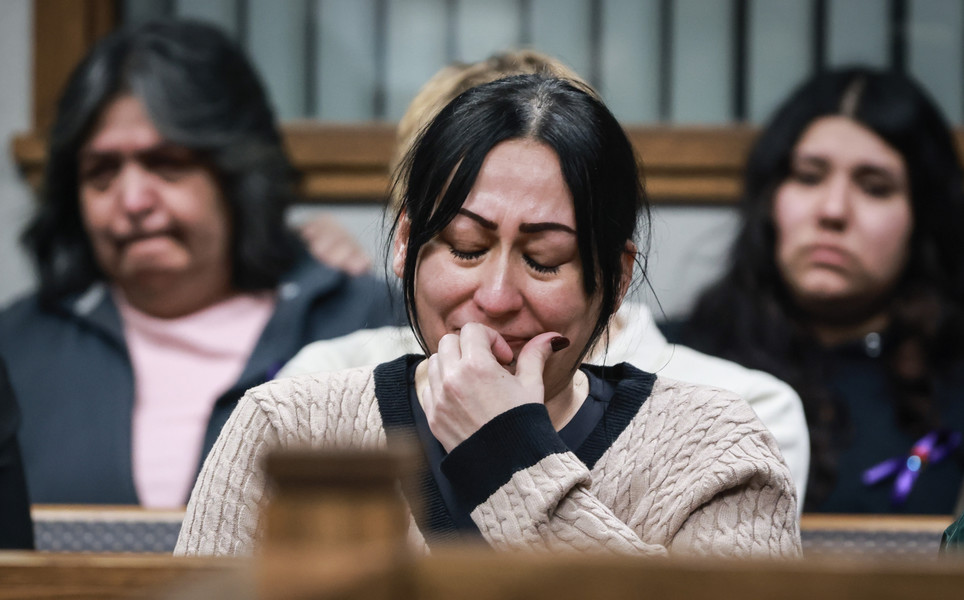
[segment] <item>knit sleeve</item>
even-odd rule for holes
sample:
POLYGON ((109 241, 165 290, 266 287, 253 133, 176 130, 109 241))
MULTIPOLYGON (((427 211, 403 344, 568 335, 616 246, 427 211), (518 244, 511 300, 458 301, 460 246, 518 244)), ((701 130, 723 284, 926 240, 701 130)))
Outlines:
POLYGON ((795 489, 774 437, 763 425, 746 402, 727 391, 663 380, 647 413, 648 426, 636 430, 631 438, 642 440, 637 444, 627 444, 628 452, 609 457, 610 464, 634 455, 654 457, 638 471, 635 481, 658 483, 634 510, 631 522, 650 539, 657 540, 675 554, 681 553, 733 557, 796 557, 801 553, 795 489))
POLYGON ((644 543, 635 532, 592 494, 589 487, 591 478, 589 470, 565 445, 554 430, 544 405, 528 404, 508 411, 492 420, 451 452, 443 461, 442 469, 453 485, 463 504, 471 508, 471 515, 486 540, 496 549, 549 549, 598 550, 624 553, 654 555, 665 554, 665 548, 644 543))
MULTIPOLYGON (((736 557, 793 557, 801 554, 799 525, 795 491, 788 469, 781 459, 774 440, 769 431, 749 425, 732 427, 730 434, 717 441, 711 458, 699 475, 686 484, 690 489, 690 513, 672 539, 670 547, 675 552, 736 557)), ((715 439, 715 433, 708 432, 708 439, 715 439)))
POLYGON ((730 393, 687 384, 660 383, 657 391, 591 469, 573 453, 548 441, 552 429, 547 416, 541 426, 515 418, 518 429, 513 433, 508 423, 489 423, 502 430, 497 436, 483 428, 473 456, 457 456, 462 476, 471 473, 473 481, 458 484, 472 490, 472 516, 486 540, 495 548, 594 551, 644 555, 679 553, 740 557, 789 557, 801 554, 793 483, 773 438, 746 403, 730 393), (523 446, 524 452, 510 451, 525 460, 486 460, 485 453, 511 454, 505 450, 523 446), (484 476, 488 484, 475 481, 482 463, 495 466, 503 477, 484 476))
POLYGON ((261 467, 262 458, 271 449, 279 445, 279 436, 266 413, 256 400, 253 389, 245 395, 236 407, 206 459, 191 495, 175 549, 174 555, 251 555, 256 538, 259 511, 265 492, 265 479, 261 467))
POLYGON ((237 405, 204 463, 190 498, 175 551, 176 555, 244 555, 252 553, 261 533, 258 524, 261 508, 266 501, 266 482, 262 468, 264 457, 275 449, 306 448, 372 448, 385 446, 384 430, 374 398, 371 368, 360 368, 330 373, 322 373, 272 381, 249 390, 237 405))
POLYGON ((646 555, 663 555, 668 552, 665 547, 643 541, 636 531, 615 515, 611 508, 599 500, 590 488, 591 478, 589 471, 572 452, 550 455, 530 468, 517 472, 509 481, 473 511, 472 516, 489 543, 497 549, 532 549, 594 551, 646 555))

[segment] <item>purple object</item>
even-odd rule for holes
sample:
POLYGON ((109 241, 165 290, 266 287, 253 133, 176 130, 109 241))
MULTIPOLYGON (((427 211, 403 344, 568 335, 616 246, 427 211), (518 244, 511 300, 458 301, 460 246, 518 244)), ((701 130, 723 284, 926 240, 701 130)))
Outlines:
POLYGON ((866 486, 874 485, 892 476, 895 478, 891 501, 894 506, 900 506, 906 501, 916 481, 927 465, 939 463, 961 444, 962 436, 961 432, 946 430, 936 430, 930 432, 918 440, 907 455, 890 458, 863 471, 862 481, 866 486))

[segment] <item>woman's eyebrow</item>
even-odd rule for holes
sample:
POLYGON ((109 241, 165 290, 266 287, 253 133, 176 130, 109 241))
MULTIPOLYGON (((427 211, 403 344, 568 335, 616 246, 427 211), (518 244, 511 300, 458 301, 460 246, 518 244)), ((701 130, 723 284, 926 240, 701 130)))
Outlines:
POLYGON ((196 153, 192 149, 165 141, 154 145, 132 151, 127 151, 120 149, 113 149, 101 150, 89 147, 81 149, 78 154, 80 160, 94 160, 102 158, 121 158, 129 156, 133 157, 138 160, 146 157, 150 158, 155 156, 185 158, 183 159, 193 158, 196 153))
POLYGON ((795 164, 798 163, 806 165, 817 165, 822 167, 827 165, 829 161, 819 154, 803 153, 797 153, 791 157, 791 163, 795 164))
POLYGON ((481 216, 465 208, 462 208, 458 210, 460 214, 472 219, 481 225, 483 228, 495 231, 498 227, 497 223, 484 218, 481 216))
POLYGON ((547 231, 560 231, 570 233, 575 235, 576 231, 568 226, 557 222, 538 222, 536 223, 522 223, 519 227, 520 232, 525 233, 537 233, 547 231))
MULTIPOLYGON (((519 227, 520 232, 525 233, 537 233, 545 231, 562 231, 575 235, 576 231, 570 227, 561 223, 555 222, 538 222, 536 223, 522 223, 519 227)), ((474 220, 484 228, 494 231, 498 229, 498 224, 483 217, 465 208, 461 208, 458 213, 474 220)))

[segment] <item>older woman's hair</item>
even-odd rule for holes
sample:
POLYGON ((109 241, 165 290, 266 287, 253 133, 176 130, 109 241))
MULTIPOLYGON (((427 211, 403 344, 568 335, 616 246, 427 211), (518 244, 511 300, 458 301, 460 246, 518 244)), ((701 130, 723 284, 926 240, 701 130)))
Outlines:
MULTIPOLYGON (((420 248, 445 228, 463 205, 489 152, 502 141, 526 139, 547 145, 557 154, 564 180, 573 198, 579 253, 583 268, 583 285, 586 295, 600 297, 601 308, 585 353, 604 332, 620 298, 623 281, 622 261, 628 241, 636 240, 637 225, 644 228, 642 240, 649 244, 649 211, 633 147, 613 115, 594 94, 575 83, 542 75, 520 75, 491 82, 465 91, 443 109, 418 138, 395 177, 396 184, 402 187, 391 234, 396 235, 403 217, 408 219, 408 241, 404 263, 403 290, 406 307, 415 333, 424 346, 415 305, 415 272, 420 248)), ((642 246, 636 258, 645 277, 646 248, 642 246)))
POLYGON ((776 112, 759 136, 746 162, 742 228, 730 253, 728 272, 701 296, 680 340, 701 350, 772 373, 794 386, 804 401, 811 432, 813 451, 809 500, 818 502, 831 488, 836 473, 833 445, 847 434, 846 415, 823 386, 816 344, 776 265, 776 236, 771 213, 775 191, 790 175, 793 150, 811 123, 823 117, 842 114, 876 134, 901 155, 906 167, 914 223, 908 262, 894 291, 877 306, 889 312, 891 323, 884 358, 890 361, 899 400, 898 412, 903 429, 918 435, 935 426, 932 400, 934 371, 945 360, 964 351, 960 310, 964 280, 964 237, 959 233, 964 219, 964 182, 951 130, 935 104, 915 82, 904 74, 851 66, 818 74, 799 87, 776 112))
POLYGON ((103 278, 82 222, 79 201, 78 156, 107 104, 121 95, 132 94, 144 104, 154 126, 167 141, 195 150, 201 160, 213 169, 228 209, 232 232, 230 253, 233 285, 240 290, 272 288, 294 262, 298 252, 296 242, 284 223, 284 209, 295 198, 295 173, 285 153, 275 117, 260 79, 239 47, 214 27, 194 22, 165 19, 118 31, 99 42, 73 73, 61 97, 49 141, 48 162, 41 188, 41 199, 35 216, 22 237, 38 268, 40 301, 49 306, 103 278))

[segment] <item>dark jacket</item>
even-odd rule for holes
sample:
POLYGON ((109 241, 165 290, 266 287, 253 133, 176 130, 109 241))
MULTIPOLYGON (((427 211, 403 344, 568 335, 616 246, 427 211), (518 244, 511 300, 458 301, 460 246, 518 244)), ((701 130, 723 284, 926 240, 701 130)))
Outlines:
MULTIPOLYGON (((905 466, 921 434, 913 435, 900 426, 895 386, 890 364, 884 357, 884 350, 890 338, 885 334, 814 351, 809 357, 823 368, 821 383, 833 397, 840 422, 846 427, 833 438, 836 478, 828 495, 804 510, 811 512, 879 514, 952 514, 964 479, 964 445, 948 445, 953 449, 939 461, 922 463, 908 494, 898 502, 894 502, 896 474, 907 469, 902 466, 876 482, 864 483, 864 472, 893 459, 905 466)), ((932 411, 941 428, 948 433, 964 433, 964 360, 957 358, 935 372, 932 411)), ((659 325, 668 340, 706 350, 703 340, 684 322, 675 321, 659 325)), ((811 459, 811 476, 815 462, 811 459)), ((723 356, 738 361, 739 357, 723 356)))
MULTIPOLYGON (((55 312, 42 309, 33 295, 0 312, 0 356, 7 361, 13 386, 21 405, 22 421, 20 440, 32 502, 43 503, 103 503, 138 504, 131 464, 131 427, 134 396, 134 378, 119 313, 106 286, 99 283, 82 294, 64 301, 55 312)), ((362 328, 396 323, 386 284, 371 277, 352 277, 305 257, 289 272, 277 289, 277 305, 238 381, 218 399, 206 428, 202 458, 207 454, 243 391, 272 378, 279 368, 303 346, 312 341, 340 336, 362 328)))
POLYGON ((34 544, 32 527, 26 483, 17 438, 17 429, 20 419, 14 394, 10 385, 5 365, 0 359, 0 549, 32 549, 34 544))

